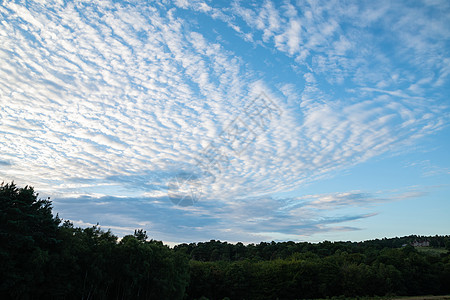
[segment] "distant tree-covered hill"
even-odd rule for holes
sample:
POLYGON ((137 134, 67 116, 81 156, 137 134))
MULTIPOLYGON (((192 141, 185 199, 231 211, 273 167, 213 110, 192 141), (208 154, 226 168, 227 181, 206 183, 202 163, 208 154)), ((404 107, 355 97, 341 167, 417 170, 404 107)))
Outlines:
POLYGON ((241 243, 234 244, 213 240, 206 242, 202 242, 186 244, 182 244, 175 246, 175 251, 181 251, 187 254, 191 259, 199 261, 236 261, 246 259, 266 260, 283 259, 288 258, 295 253, 313 253, 321 257, 325 257, 333 254, 340 250, 350 253, 362 253, 368 251, 377 251, 386 248, 398 248, 415 245, 414 243, 420 244, 425 241, 431 247, 440 248, 450 250, 450 236, 425 236, 409 235, 411 236, 378 239, 361 242, 334 242, 326 241, 319 243, 314 243, 302 242, 296 243, 291 241, 287 242, 262 242, 258 244, 253 244, 245 245, 241 243))
POLYGON ((324 242, 316 244, 291 242, 250 244, 246 246, 240 243, 235 245, 217 241, 202 243, 177 245, 174 250, 188 254, 190 258, 190 283, 186 290, 191 300, 204 296, 210 299, 220 299, 227 297, 234 299, 308 299, 338 296, 354 297, 361 296, 408 295, 446 294, 450 292, 450 257, 447 250, 439 247, 439 251, 421 251, 410 245, 416 241, 428 241, 430 245, 449 247, 450 236, 425 237, 421 236, 410 236, 406 237, 358 242, 324 242))

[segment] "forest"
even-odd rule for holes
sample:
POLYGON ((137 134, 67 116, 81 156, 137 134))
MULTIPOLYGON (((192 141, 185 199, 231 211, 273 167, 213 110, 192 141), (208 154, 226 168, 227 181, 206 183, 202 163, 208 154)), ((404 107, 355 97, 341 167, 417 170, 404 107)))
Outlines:
POLYGON ((266 242, 245 245, 241 243, 233 244, 214 240, 180 245, 171 248, 161 242, 149 238, 144 230, 138 228, 133 234, 120 238, 98 226, 83 228, 76 227, 70 222, 53 215, 51 199, 41 199, 31 186, 20 188, 13 183, 2 183, 0 187, 0 299, 228 299, 304 299, 357 297, 362 296, 427 295, 450 294, 450 236, 411 236, 379 239, 361 242, 266 242), (413 242, 428 242, 428 247, 414 247, 413 242))

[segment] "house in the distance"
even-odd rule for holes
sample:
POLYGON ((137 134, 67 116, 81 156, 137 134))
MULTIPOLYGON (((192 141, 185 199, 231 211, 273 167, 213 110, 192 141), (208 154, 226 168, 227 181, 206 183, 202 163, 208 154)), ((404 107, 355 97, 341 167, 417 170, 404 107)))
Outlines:
POLYGON ((429 241, 417 241, 417 240, 411 243, 411 245, 415 247, 428 247, 429 245, 429 241))

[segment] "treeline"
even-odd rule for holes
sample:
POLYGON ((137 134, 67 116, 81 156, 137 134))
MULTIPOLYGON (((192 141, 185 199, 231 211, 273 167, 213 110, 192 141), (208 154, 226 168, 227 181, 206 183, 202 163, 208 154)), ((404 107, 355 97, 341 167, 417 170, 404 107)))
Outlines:
MULTIPOLYGON (((285 258, 276 258, 269 260, 262 259, 261 255, 240 260, 216 261, 190 261, 190 283, 187 289, 187 294, 192 298, 198 298, 204 296, 210 299, 222 299, 226 297, 233 299, 302 299, 323 298, 342 295, 348 297, 365 296, 446 294, 450 292, 450 259, 448 254, 438 255, 422 254, 411 246, 407 246, 400 248, 384 248, 380 250, 371 247, 351 248, 347 251, 339 247, 334 253, 329 255, 323 252, 332 252, 334 242, 329 244, 330 249, 323 248, 323 244, 315 250, 321 250, 319 255, 313 251, 296 252, 285 258)), ((267 251, 267 257, 277 257, 276 252, 267 251)), ((270 246, 276 248, 276 244, 270 246)))
POLYGON ((340 296, 350 297, 359 296, 450 294, 450 255, 443 248, 450 249, 450 236, 421 237, 416 236, 360 242, 282 243, 237 244, 215 241, 179 245, 171 249, 159 241, 149 240, 145 231, 139 230, 121 239, 97 226, 82 228, 75 227, 68 221, 62 222, 58 216, 53 216, 49 199, 41 200, 31 187, 19 188, 12 184, 1 184, 0 189, 0 299, 307 299, 340 296), (422 252, 410 245, 415 241, 428 241, 432 247, 442 250, 422 252))
POLYGON ((323 258, 332 255, 337 252, 358 253, 369 253, 378 252, 386 248, 399 248, 407 246, 411 246, 414 242, 429 242, 430 247, 450 249, 450 236, 422 236, 412 235, 410 236, 378 239, 359 242, 334 242, 326 241, 314 244, 306 242, 295 243, 291 241, 287 242, 262 242, 258 244, 251 244, 245 245, 241 243, 233 244, 212 240, 208 242, 203 242, 186 244, 186 243, 175 246, 175 250, 185 252, 192 260, 203 261, 237 261, 246 259, 253 260, 263 260, 286 259, 297 253, 311 253, 323 258))
POLYGON ((435 236, 429 237, 412 235, 404 237, 358 242, 324 242, 315 244, 304 242, 300 243, 290 242, 277 242, 243 245, 242 243, 232 244, 213 240, 206 242, 176 245, 174 249, 188 255, 190 259, 190 282, 186 293, 193 299, 203 296, 212 299, 222 299, 226 297, 233 299, 302 299, 323 298, 343 295, 347 297, 365 296, 450 294, 450 236, 435 236), (417 242, 429 242, 429 246, 448 251, 421 253, 410 244, 417 242))

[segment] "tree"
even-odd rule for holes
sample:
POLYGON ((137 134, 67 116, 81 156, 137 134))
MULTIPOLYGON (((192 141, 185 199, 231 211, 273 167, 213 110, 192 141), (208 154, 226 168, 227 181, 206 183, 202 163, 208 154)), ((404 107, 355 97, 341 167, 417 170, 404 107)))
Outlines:
POLYGON ((40 295, 42 291, 41 285, 45 279, 45 265, 49 261, 50 253, 57 247, 57 232, 60 221, 58 217, 53 217, 50 199, 39 199, 33 188, 28 186, 20 189, 13 183, 0 185, 0 294, 1 298, 20 298, 26 294, 40 295))
POLYGON ((142 230, 144 229, 138 229, 140 230, 135 230, 134 235, 135 238, 140 241, 146 241, 148 238, 146 231, 142 230))

